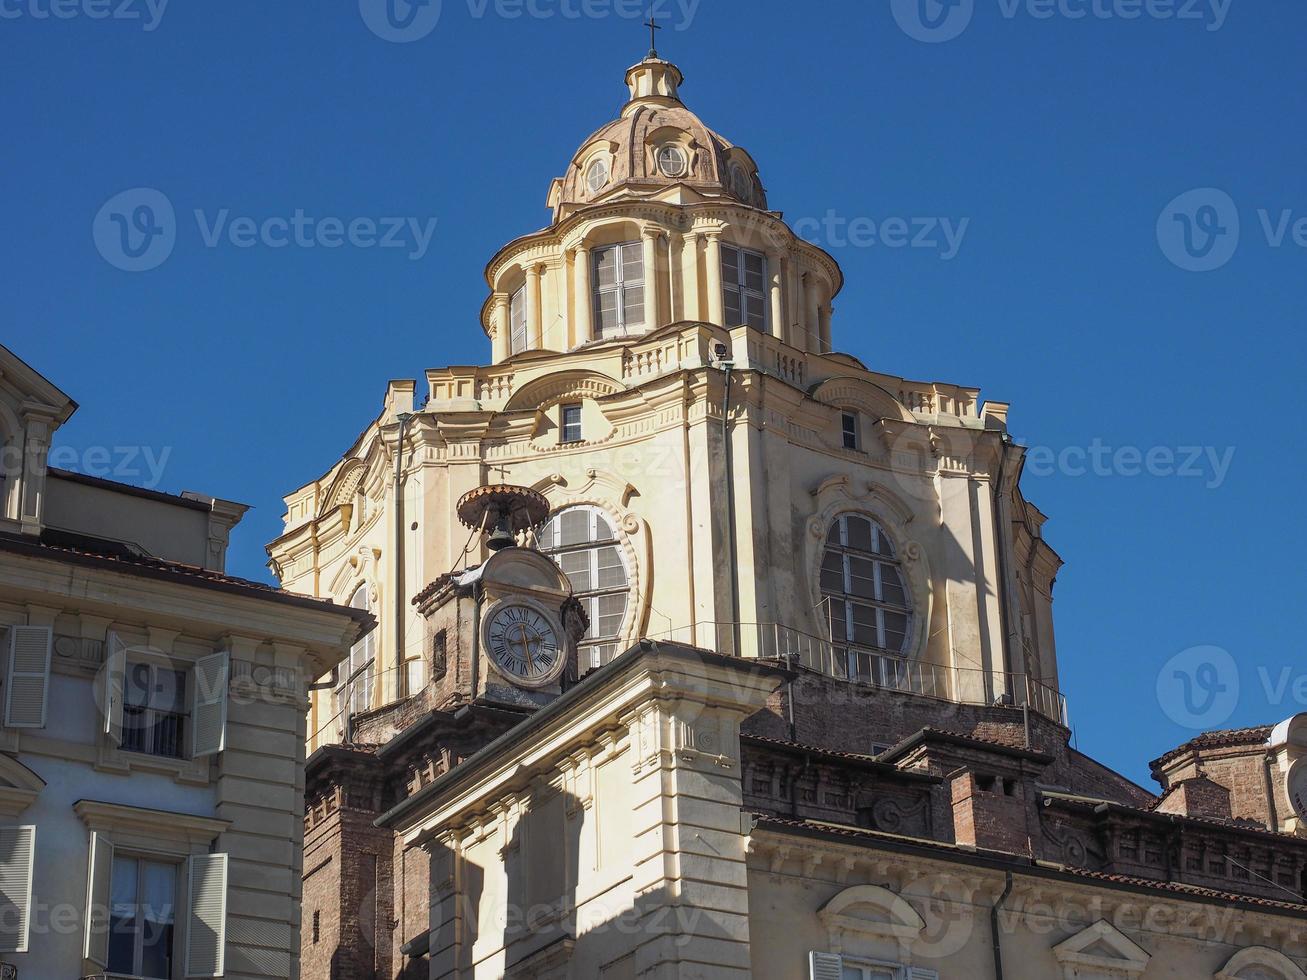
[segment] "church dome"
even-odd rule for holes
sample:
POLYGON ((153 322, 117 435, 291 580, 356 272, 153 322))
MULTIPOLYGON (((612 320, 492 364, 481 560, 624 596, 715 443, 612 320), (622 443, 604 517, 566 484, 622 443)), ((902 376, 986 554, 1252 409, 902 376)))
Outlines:
POLYGON ((703 200, 724 199, 766 211, 766 195, 751 155, 712 130, 682 103, 678 92, 685 77, 676 65, 651 55, 625 73, 630 97, 619 118, 600 128, 583 143, 570 162, 565 175, 553 182, 549 201, 557 222, 580 208, 632 198, 703 200))

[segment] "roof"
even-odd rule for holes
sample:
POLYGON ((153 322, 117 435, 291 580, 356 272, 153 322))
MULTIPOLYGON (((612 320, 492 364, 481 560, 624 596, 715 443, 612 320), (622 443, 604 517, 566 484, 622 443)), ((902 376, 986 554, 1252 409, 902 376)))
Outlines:
POLYGON ((1167 752, 1150 763, 1150 768, 1154 770, 1165 765, 1176 758, 1194 750, 1248 744, 1265 743, 1272 734, 1273 726, 1267 725, 1239 729, 1215 730, 1203 733, 1167 752))
POLYGON ((332 600, 313 597, 282 590, 270 585, 183 563, 127 553, 109 554, 69 545, 55 545, 16 535, 0 534, 0 551, 34 558, 60 562, 214 590, 298 607, 343 615, 359 623, 365 633, 376 625, 375 617, 368 611, 335 604, 332 600))
POLYGON ((893 850, 922 852, 924 856, 988 866, 996 870, 1013 870, 1034 876, 1079 879, 1098 882, 1133 891, 1173 894, 1223 905, 1290 913, 1296 917, 1302 917, 1304 905, 1186 884, 1095 871, 993 851, 981 851, 961 845, 907 837, 843 825, 754 814, 756 827, 782 834, 790 834, 884 847, 893 850))
POLYGON ((917 746, 931 742, 950 744, 1047 764, 1053 761, 1055 757, 1036 749, 1016 746, 996 740, 929 727, 925 727, 904 739, 877 757, 887 762, 903 755, 917 746))
POLYGON ((840 751, 797 742, 758 735, 742 734, 741 741, 745 746, 749 744, 776 749, 782 751, 846 763, 864 768, 880 770, 911 779, 938 783, 938 777, 909 770, 903 770, 872 755, 840 751))
POLYGON ((376 818, 374 826, 391 827, 399 820, 447 791, 480 777, 485 766, 520 743, 528 742, 555 719, 574 709, 588 698, 597 698, 606 687, 642 662, 646 653, 653 652, 683 661, 695 661, 742 671, 749 670, 785 678, 792 677, 791 672, 762 661, 734 657, 680 643, 643 639, 605 665, 589 673, 561 696, 536 711, 520 723, 486 745, 460 764, 450 769, 376 818))
POLYGON ((205 512, 209 512, 213 509, 212 502, 193 495, 175 494, 144 488, 121 482, 54 467, 50 467, 48 471, 50 475, 63 480, 168 504, 205 512))
POLYGON ((1102 800, 1047 790, 1043 790, 1040 796, 1068 805, 1097 811, 1121 813, 1155 821, 1190 823, 1210 828, 1271 838, 1287 843, 1291 841, 1307 844, 1302 838, 1272 830, 1258 824, 1222 820, 1213 818, 1161 812, 1154 808, 1150 809, 1137 807, 1113 801, 1102 800))

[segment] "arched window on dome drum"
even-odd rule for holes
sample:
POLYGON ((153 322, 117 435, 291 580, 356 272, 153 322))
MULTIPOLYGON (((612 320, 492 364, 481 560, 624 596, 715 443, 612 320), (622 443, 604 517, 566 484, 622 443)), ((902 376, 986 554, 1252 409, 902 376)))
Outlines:
POLYGON ((900 661, 907 643, 912 614, 911 598, 891 539, 875 521, 856 513, 838 516, 829 529, 820 572, 820 587, 829 619, 830 635, 836 651, 836 663, 843 662, 851 679, 866 680, 887 686, 899 686, 900 661))
POLYGON ((595 339, 605 339, 624 336, 644 327, 644 292, 643 246, 639 243, 622 243, 594 249, 592 256, 592 271, 595 339))
MULTIPOLYGON (((347 696, 351 715, 367 711, 371 708, 375 668, 376 632, 375 628, 352 646, 347 663, 341 665, 340 684, 336 691, 337 712, 343 711, 347 696)), ((367 586, 363 585, 356 590, 349 603, 350 608, 368 610, 370 606, 367 586)))
POLYGON ((527 346, 527 328, 526 289, 523 285, 513 293, 510 302, 510 354, 516 354, 525 350, 527 346))
POLYGON ((742 324, 761 331, 767 330, 766 315, 766 258, 759 253, 724 245, 721 248, 721 256, 725 325, 731 329, 742 324))
POLYGON ((556 513, 538 536, 539 549, 554 560, 569 579, 575 594, 585 608, 590 621, 589 629, 579 646, 579 668, 581 673, 610 661, 617 653, 629 602, 630 578, 623 553, 612 524, 605 513, 593 506, 576 506, 556 513))

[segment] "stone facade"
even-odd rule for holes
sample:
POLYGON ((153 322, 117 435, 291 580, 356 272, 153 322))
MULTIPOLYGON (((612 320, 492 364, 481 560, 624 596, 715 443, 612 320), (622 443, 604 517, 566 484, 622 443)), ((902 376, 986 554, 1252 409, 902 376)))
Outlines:
POLYGON ((699 121, 680 99, 680 70, 653 56, 627 72, 630 99, 619 117, 586 140, 550 189, 551 225, 509 243, 489 262, 481 324, 492 344, 487 366, 431 368, 420 405, 415 381, 391 381, 380 414, 326 474, 286 496, 285 531, 268 550, 287 587, 374 609, 381 630, 315 693, 307 770, 304 961, 322 978, 813 978, 1206 976, 1303 980, 1302 890, 1307 851, 1281 785, 1304 744, 1266 745, 1271 730, 1211 734, 1157 760, 1160 797, 1072 748, 1053 630, 1052 593, 1061 560, 1044 538, 1045 516, 1021 492, 1022 449, 1007 435, 1007 404, 980 400, 978 388, 885 375, 834 349, 833 302, 844 281, 832 257, 796 237, 769 204, 753 158, 699 121), (546 690, 516 683, 486 655, 486 608, 516 591, 563 624, 569 608, 587 613, 564 672, 546 690), (507 542, 455 518, 465 494, 502 483, 544 498, 550 521, 507 542), (544 575, 541 554, 567 574, 544 575))

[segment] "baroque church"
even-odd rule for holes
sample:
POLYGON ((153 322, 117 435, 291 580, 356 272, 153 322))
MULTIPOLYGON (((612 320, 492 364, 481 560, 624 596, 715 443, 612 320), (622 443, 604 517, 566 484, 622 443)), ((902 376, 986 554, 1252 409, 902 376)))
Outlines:
POLYGON ((681 101, 682 71, 652 51, 624 77, 630 95, 619 116, 586 138, 548 189, 549 226, 511 241, 489 260, 481 326, 490 342, 489 364, 430 368, 420 403, 416 380, 390 381, 380 413, 323 476, 287 495, 284 533, 267 548, 284 588, 370 611, 379 624, 311 694, 302 893, 302 976, 315 979, 482 978, 868 980, 891 978, 1202 977, 1305 980, 1307 840, 1292 789, 1307 747, 1307 721, 1202 735, 1155 760, 1156 789, 1141 787, 1072 748, 1053 630, 1053 585, 1062 561, 1044 536, 1045 516, 1021 491, 1023 451, 1007 433, 1008 404, 980 400, 977 387, 895 377, 840 351, 833 306, 844 280, 833 256, 796 236, 770 201, 751 153, 710 129, 681 101))

